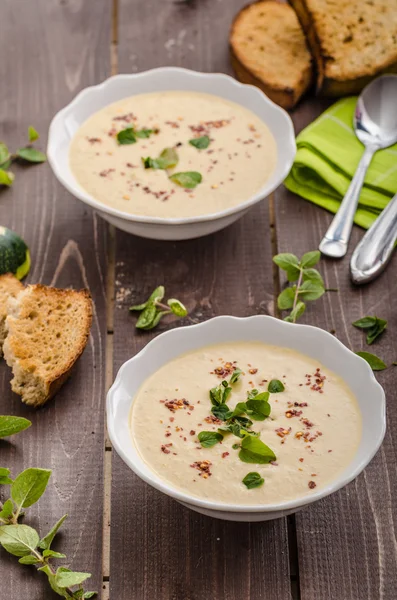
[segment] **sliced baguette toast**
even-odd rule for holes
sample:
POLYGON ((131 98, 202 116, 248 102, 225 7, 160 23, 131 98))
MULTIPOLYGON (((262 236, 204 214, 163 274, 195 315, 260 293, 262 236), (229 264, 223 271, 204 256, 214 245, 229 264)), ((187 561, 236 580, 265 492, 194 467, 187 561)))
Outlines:
POLYGON ((88 340, 92 319, 92 301, 88 291, 63 290, 39 285, 30 285, 20 292, 16 298, 10 298, 8 302, 8 315, 6 319, 7 336, 3 348, 7 364, 12 367, 13 377, 11 382, 12 390, 21 396, 23 402, 36 407, 42 405, 57 392, 69 376, 71 369, 84 350, 88 340))
POLYGON ((10 273, 6 274, 0 275, 0 358, 2 355, 4 341, 6 337, 6 327, 5 322, 7 315, 7 305, 9 298, 17 296, 20 291, 24 289, 23 285, 13 274, 10 273))
POLYGON ((237 77, 241 82, 255 85, 264 91, 267 96, 282 107, 289 109, 293 107, 309 87, 312 79, 312 61, 303 32, 294 11, 289 5, 273 0, 261 0, 245 7, 238 13, 233 22, 230 35, 230 48, 232 64, 237 77))
POLYGON ((381 73, 397 73, 397 0, 362 0, 358 2, 347 0, 289 0, 296 12, 306 35, 317 66, 317 90, 324 95, 337 96, 359 93, 372 78, 381 73))

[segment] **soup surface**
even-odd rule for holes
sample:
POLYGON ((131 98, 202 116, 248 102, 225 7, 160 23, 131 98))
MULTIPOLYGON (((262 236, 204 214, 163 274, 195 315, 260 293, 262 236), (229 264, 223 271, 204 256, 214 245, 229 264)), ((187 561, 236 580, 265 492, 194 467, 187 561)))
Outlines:
POLYGON ((233 504, 272 504, 308 495, 330 483, 352 460, 361 438, 361 414, 355 397, 342 379, 313 359, 289 349, 252 342, 213 345, 181 356, 159 369, 142 385, 133 402, 130 419, 130 425, 133 443, 144 461, 155 473, 173 487, 203 499, 233 504), (267 399, 268 388, 273 391, 267 399))
POLYGON ((277 158, 276 143, 267 126, 254 113, 239 105, 216 96, 193 92, 173 91, 137 95, 107 106, 90 117, 79 129, 72 140, 69 156, 71 169, 80 185, 99 202, 130 214, 169 218, 188 217, 214 213, 242 203, 258 192, 274 171, 277 158))

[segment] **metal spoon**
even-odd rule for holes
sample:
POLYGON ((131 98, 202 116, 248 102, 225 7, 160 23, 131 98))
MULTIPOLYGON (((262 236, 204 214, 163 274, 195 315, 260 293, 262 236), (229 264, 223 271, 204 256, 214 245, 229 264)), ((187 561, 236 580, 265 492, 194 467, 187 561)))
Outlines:
POLYGON ((363 237, 355 249, 351 258, 350 266, 351 276, 354 283, 359 284, 366 283, 376 278, 384 269, 391 257, 397 238, 397 193, 390 201, 383 211, 363 237))
POLYGON ((342 258, 346 253, 355 214, 361 190, 367 170, 374 154, 377 150, 385 148, 397 142, 397 75, 385 75, 379 77, 366 86, 357 101, 353 123, 356 135, 365 147, 363 154, 351 183, 337 213, 319 246, 320 251, 325 255, 336 258, 342 258))

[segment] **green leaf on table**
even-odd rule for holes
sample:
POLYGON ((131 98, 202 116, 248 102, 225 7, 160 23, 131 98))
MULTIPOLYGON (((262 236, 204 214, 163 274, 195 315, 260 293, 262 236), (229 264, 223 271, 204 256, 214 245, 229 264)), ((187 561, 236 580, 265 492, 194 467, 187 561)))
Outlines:
POLYGON ((281 253, 273 257, 273 262, 280 268, 285 271, 290 282, 296 281, 299 277, 300 271, 300 265, 298 257, 290 253, 281 253))
POLYGON ((135 144, 137 141, 135 132, 133 128, 131 127, 125 128, 127 129, 122 130, 117 133, 117 140, 120 145, 126 145, 135 144))
POLYGON ((189 140, 189 144, 190 144, 199 150, 208 148, 208 147, 210 143, 210 138, 206 135, 201 137, 200 137, 189 140))
POLYGON ((52 571, 50 565, 46 565, 42 567, 37 570, 43 572, 47 575, 50 586, 53 591, 59 595, 65 598, 70 598, 70 596, 67 591, 56 584, 56 576, 52 571))
POLYGON ((181 317, 185 317, 188 313, 186 307, 178 300, 173 298, 168 300, 167 303, 171 310, 174 315, 181 317))
POLYGON ((146 326, 141 328, 145 330, 150 330, 156 327, 164 315, 170 314, 170 311, 166 310, 168 311, 157 311, 153 320, 153 321, 146 326))
POLYGON ((19 510, 22 508, 26 508, 34 504, 43 494, 47 486, 52 471, 46 469, 32 468, 28 468, 18 475, 11 486, 11 495, 19 510))
POLYGON ((90 573, 78 572, 74 572, 61 567, 57 569, 55 577, 55 582, 58 587, 62 589, 82 584, 82 583, 92 576, 90 573))
POLYGON ((129 308, 130 311, 141 311, 145 309, 148 303, 149 302, 146 302, 138 305, 134 305, 130 307, 129 308))
POLYGON ((66 558, 66 555, 55 551, 49 550, 51 549, 47 549, 43 551, 43 557, 46 558, 52 558, 57 559, 66 558))
POLYGON ((20 557, 28 555, 37 548, 39 541, 39 536, 36 530, 26 525, 14 524, 16 525, 5 525, 0 527, 0 543, 4 549, 12 555, 20 557))
POLYGON ((136 323, 136 328, 146 329, 152 325, 156 317, 158 311, 154 303, 151 300, 146 306, 144 310, 140 314, 136 323))
POLYGON ((356 354, 365 360, 369 364, 373 371, 379 371, 383 370, 387 368, 387 365, 383 362, 384 361, 375 355, 368 352, 362 351, 358 352, 356 352, 356 354))
POLYGON ((15 178, 14 174, 11 172, 4 169, 0 168, 0 185, 11 186, 15 178))
POLYGON ((301 264, 302 268, 306 269, 312 267, 314 267, 319 261, 321 257, 321 255, 320 251, 315 250, 317 251, 311 251, 304 254, 301 259, 301 264))
POLYGON ((0 438, 2 438, 10 436, 20 432, 30 427, 32 422, 22 417, 10 416, 0 416, 0 438))
POLYGON ((360 319, 352 323, 355 327, 366 331, 367 334, 366 339, 368 345, 372 344, 385 330, 387 326, 387 321, 379 318, 375 316, 368 316, 360 319))
POLYGON ((39 558, 36 556, 30 554, 20 558, 18 562, 21 564, 28 565, 33 565, 38 563, 41 562, 39 558))
POLYGON ((279 294, 277 303, 280 310, 284 310, 291 309, 293 306, 295 298, 296 286, 286 288, 279 294))
POLYGON ((292 310, 290 314, 284 318, 284 321, 295 323, 300 317, 304 313, 306 306, 302 301, 298 301, 296 305, 292 310))
POLYGON ((2 510, 0 512, 0 518, 6 521, 13 515, 13 511, 14 509, 13 504, 11 499, 8 499, 4 502, 2 510))
POLYGON ((223 438, 222 434, 215 432, 205 431, 203 431, 198 434, 198 438, 200 442, 201 445, 206 448, 209 448, 215 445, 223 440, 223 438))
POLYGON ((66 513, 65 515, 61 517, 58 521, 51 529, 47 535, 41 539, 39 543, 39 547, 44 550, 49 549, 50 549, 52 543, 57 533, 64 522, 68 516, 66 513))
POLYGON ((177 152, 174 148, 170 147, 171 148, 165 148, 161 153, 158 158, 154 159, 150 157, 142 158, 145 169, 149 169, 150 168, 155 169, 159 169, 164 170, 175 167, 178 163, 179 159, 177 152))
POLYGON ((179 172, 174 174, 170 176, 170 180, 184 188, 191 189, 195 188, 198 184, 202 182, 202 176, 199 172, 191 171, 186 172, 179 172))
POLYGON ((242 481, 242 482, 247 488, 248 489, 253 489, 262 486, 264 482, 264 480, 260 475, 259 473, 255 472, 251 472, 246 475, 242 481))
POLYGON ((324 286, 320 282, 311 280, 310 279, 303 282, 298 291, 299 298, 305 301, 312 301, 317 299, 321 297, 325 293, 324 286))
POLYGON ((6 163, 8 161, 10 156, 8 148, 3 142, 0 142, 0 166, 4 168, 8 168, 6 167, 4 167, 4 163, 6 163))
POLYGON ((303 281, 312 281, 317 282, 324 287, 324 283, 323 279, 321 275, 316 269, 311 268, 303 270, 303 276, 302 274, 303 281))
POLYGON ((39 138, 39 135, 35 128, 33 126, 29 126, 28 130, 28 134, 29 142, 31 142, 31 143, 35 141, 39 138))
POLYGON ((94 597, 98 593, 94 591, 88 591, 84 593, 82 597, 85 599, 88 599, 94 597))
POLYGON ((240 460, 247 463, 260 464, 266 464, 277 459, 273 451, 257 437, 250 435, 246 435, 242 440, 239 455, 240 460))
POLYGON ((16 151, 16 156, 28 162, 35 163, 41 163, 46 161, 46 155, 41 151, 31 147, 24 147, 26 148, 21 148, 16 151))
POLYGON ((276 379, 273 379, 269 382, 268 387, 268 391, 271 393, 279 393, 284 391, 285 390, 285 386, 284 385, 281 381, 276 379))

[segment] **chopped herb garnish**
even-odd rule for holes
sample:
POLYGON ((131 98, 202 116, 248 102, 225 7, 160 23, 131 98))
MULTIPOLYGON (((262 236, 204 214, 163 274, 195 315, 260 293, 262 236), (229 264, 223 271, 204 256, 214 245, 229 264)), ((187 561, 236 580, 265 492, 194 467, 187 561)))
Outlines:
POLYGON ((225 421, 231 417, 233 413, 232 412, 226 404, 222 404, 220 405, 216 405, 212 406, 211 411, 214 416, 223 421, 225 421))
POLYGON ((226 403, 227 399, 231 393, 232 389, 228 384, 227 380, 223 380, 217 387, 212 388, 209 392, 211 403, 215 406, 219 406, 226 403))
POLYGON ((368 345, 371 345, 385 330, 387 326, 387 321, 379 318, 375 316, 366 316, 352 323, 353 326, 360 329, 365 330, 367 334, 366 339, 368 345))
POLYGON ((248 488, 246 489, 251 489, 256 488, 262 486, 264 482, 264 478, 261 477, 259 473, 255 472, 251 472, 246 475, 242 481, 242 483, 248 488))
POLYGON ((285 389, 284 384, 279 380, 274 379, 269 382, 268 387, 268 391, 271 393, 279 393, 284 391, 285 389))
POLYGON ((176 173, 170 176, 170 180, 184 188, 191 189, 195 188, 198 184, 202 182, 202 176, 199 172, 191 171, 186 172, 182 172, 176 173))
POLYGON ((137 142, 137 138, 145 139, 150 137, 153 133, 157 133, 157 130, 147 129, 135 130, 132 126, 127 128, 117 133, 117 140, 120 145, 125 145, 134 144, 137 142))
POLYGON ((241 445, 241 449, 239 453, 239 457, 243 462, 257 464, 266 464, 277 459, 273 451, 257 437, 250 435, 246 435, 242 440, 241 445))
POLYGON ((187 310, 183 304, 178 300, 173 298, 168 300, 166 305, 162 303, 165 294, 165 290, 164 286, 158 286, 152 293, 146 302, 138 305, 134 305, 129 308, 130 311, 141 311, 135 326, 139 329, 149 330, 157 326, 163 316, 172 313, 179 317, 183 317, 187 315, 187 310))
POLYGON ((200 137, 189 140, 189 143, 193 146, 199 150, 208 148, 208 147, 210 143, 210 138, 206 135, 201 137, 200 137))
POLYGON ((161 153, 158 158, 153 159, 152 157, 142 158, 145 169, 150 169, 148 168, 165 170, 176 166, 179 160, 178 154, 174 148, 165 148, 161 153))
POLYGON ((387 368, 387 365, 383 362, 384 361, 375 355, 368 352, 362 351, 358 352, 356 352, 356 354, 365 360, 369 364, 373 371, 379 371, 383 370, 387 368))
POLYGON ((265 400, 255 399, 251 399, 246 402, 246 406, 247 408, 246 413, 254 420, 259 421, 263 421, 269 416, 271 411, 271 407, 269 403, 265 400))
POLYGON ((236 450, 240 448, 241 447, 240 444, 236 443, 232 445, 232 449, 236 450))
POLYGON ((222 434, 215 432, 205 431, 203 431, 198 434, 198 438, 200 442, 201 445, 206 448, 209 448, 215 445, 223 440, 223 438, 222 434))
POLYGON ((131 127, 129 127, 117 133, 117 140, 120 145, 124 145, 135 144, 137 141, 135 130, 131 127))
POLYGON ((230 384, 232 384, 236 383, 239 379, 240 375, 242 374, 242 370, 240 368, 236 368, 233 372, 231 377, 229 381, 230 384))

